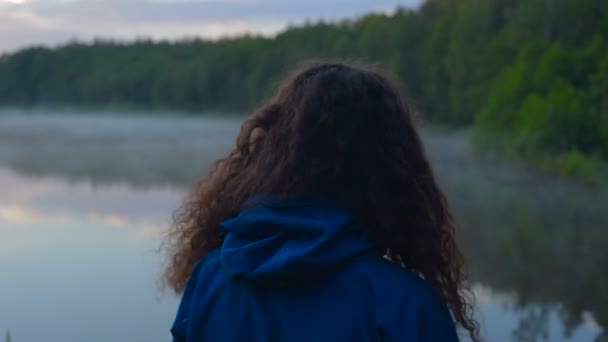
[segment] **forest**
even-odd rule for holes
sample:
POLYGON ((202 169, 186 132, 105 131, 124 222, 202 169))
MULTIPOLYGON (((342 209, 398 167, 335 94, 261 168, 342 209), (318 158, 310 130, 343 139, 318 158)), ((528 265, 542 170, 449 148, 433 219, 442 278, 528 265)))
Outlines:
POLYGON ((474 144, 480 151, 497 151, 508 157, 523 159, 559 172, 565 176, 591 176, 608 161, 608 0, 428 0, 417 9, 400 8, 389 14, 369 14, 363 17, 335 22, 314 22, 288 28, 274 37, 249 35, 218 40, 193 39, 177 41, 140 40, 130 43, 99 40, 89 43, 74 42, 53 48, 33 47, 0 56, 0 107, 127 108, 137 110, 177 110, 197 114, 213 112, 240 113, 251 111, 266 98, 289 69, 305 60, 325 58, 363 61, 383 66, 399 81, 412 107, 435 126, 471 128, 474 144))

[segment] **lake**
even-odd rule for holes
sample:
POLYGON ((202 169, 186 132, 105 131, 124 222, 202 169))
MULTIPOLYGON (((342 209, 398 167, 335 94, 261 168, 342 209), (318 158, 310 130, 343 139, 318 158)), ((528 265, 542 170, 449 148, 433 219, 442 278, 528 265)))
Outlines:
MULTIPOLYGON (((205 173, 211 162, 232 148, 240 119, 212 117, 198 118, 88 113, 81 114, 31 113, 4 111, 0 115, 0 339, 9 329, 13 342, 105 341, 170 341, 169 331, 179 298, 158 285, 164 259, 159 250, 161 231, 167 227, 172 214, 191 184, 205 173)), ((424 134, 427 149, 461 226, 461 242, 474 278, 478 312, 484 337, 489 341, 603 341, 608 340, 608 189, 575 184, 488 156, 482 158, 472 153, 467 143, 467 131, 453 132, 428 132, 424 134)))

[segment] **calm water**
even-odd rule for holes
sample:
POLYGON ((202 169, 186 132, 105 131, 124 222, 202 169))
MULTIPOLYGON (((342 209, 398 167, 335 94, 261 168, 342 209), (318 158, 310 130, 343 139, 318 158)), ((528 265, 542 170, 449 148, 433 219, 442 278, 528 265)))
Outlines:
MULTIPOLYGON (((5 112, 0 114, 0 337, 9 329, 14 342, 105 341, 170 341, 169 330, 178 301, 172 293, 158 289, 158 279, 163 260, 158 252, 159 236, 189 185, 206 170, 212 160, 231 148, 239 123, 233 119, 174 119, 149 117, 38 115, 23 116, 5 112)), ((608 190, 590 188, 540 176, 521 167, 474 157, 466 147, 466 133, 426 134, 428 149, 457 216, 462 223, 462 242, 477 284, 478 310, 487 341, 592 341, 607 337, 608 315, 608 190)))

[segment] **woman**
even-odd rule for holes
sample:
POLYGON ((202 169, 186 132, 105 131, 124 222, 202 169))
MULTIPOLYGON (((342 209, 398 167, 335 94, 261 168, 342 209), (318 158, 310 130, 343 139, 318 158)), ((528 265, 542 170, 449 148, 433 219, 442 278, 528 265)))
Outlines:
POLYGON ((478 340, 478 328, 472 317, 472 306, 465 295, 469 293, 455 236, 455 223, 436 181, 413 122, 412 114, 389 81, 378 73, 364 68, 343 64, 313 64, 284 83, 273 98, 244 122, 234 149, 226 158, 219 160, 177 213, 168 237, 171 260, 166 272, 166 280, 183 298, 171 331, 175 341, 458 341, 454 321, 468 332, 473 340, 478 340))

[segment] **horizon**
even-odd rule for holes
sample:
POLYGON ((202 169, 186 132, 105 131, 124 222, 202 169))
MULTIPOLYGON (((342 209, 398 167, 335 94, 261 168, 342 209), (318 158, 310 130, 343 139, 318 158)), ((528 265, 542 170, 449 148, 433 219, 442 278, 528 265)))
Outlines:
POLYGON ((363 0, 311 0, 303 4, 296 0, 114 0, 95 1, 75 0, 0 0, 0 22, 4 22, 0 30, 0 55, 13 53, 29 47, 58 47, 74 42, 89 44, 97 40, 124 43, 149 40, 155 41, 214 40, 249 35, 271 37, 293 26, 301 26, 308 22, 328 21, 333 22, 358 18, 371 13, 392 13, 399 8, 418 8, 424 0, 382 0, 371 2, 363 0))

